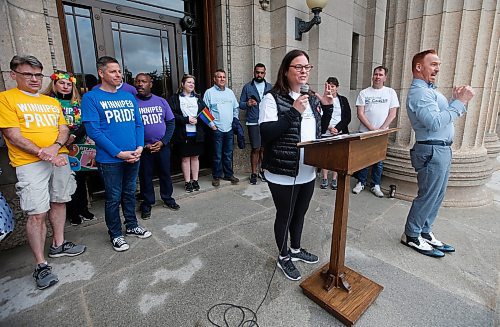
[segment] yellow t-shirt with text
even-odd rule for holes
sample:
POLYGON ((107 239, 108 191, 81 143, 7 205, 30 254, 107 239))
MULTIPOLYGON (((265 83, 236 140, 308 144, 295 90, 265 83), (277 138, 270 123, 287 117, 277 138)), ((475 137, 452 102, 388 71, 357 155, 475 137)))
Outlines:
MULTIPOLYGON (((0 128, 20 128, 21 135, 40 147, 47 147, 53 144, 57 139, 59 132, 59 126, 67 124, 60 105, 56 99, 41 94, 29 95, 16 88, 6 91, 0 93, 0 128)), ((8 139, 5 139, 7 145, 10 162, 13 167, 21 166, 41 160, 37 156, 27 153, 10 143, 8 139)), ((59 150, 59 153, 69 153, 65 146, 59 150)))

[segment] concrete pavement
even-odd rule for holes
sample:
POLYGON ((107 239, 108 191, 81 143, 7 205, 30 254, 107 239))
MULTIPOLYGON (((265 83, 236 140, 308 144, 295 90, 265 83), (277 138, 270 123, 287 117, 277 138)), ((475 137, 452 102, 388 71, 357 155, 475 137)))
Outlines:
MULTIPOLYGON (((0 252, 0 326, 30 326, 42 324, 49 326, 211 326, 206 313, 216 303, 229 302, 255 310, 262 300, 274 270, 277 251, 273 237, 274 207, 267 184, 250 185, 244 179, 235 187, 224 181, 219 189, 213 189, 207 176, 201 182, 202 191, 189 194, 183 193, 183 183, 175 184, 175 195, 181 208, 177 213, 159 205, 153 207, 151 220, 139 222, 153 232, 153 237, 143 240, 127 236, 131 248, 123 253, 114 252, 109 242, 103 217, 103 201, 94 202, 92 210, 98 217, 96 221, 78 226, 68 226, 66 239, 88 245, 87 251, 79 257, 48 259, 61 282, 43 291, 37 290, 31 275, 33 271, 32 256, 28 246, 0 252)), ((488 184, 495 196, 494 205, 477 208, 442 208, 434 228, 436 236, 456 246, 457 252, 440 259, 426 257, 398 243, 411 202, 376 197, 366 190, 357 195, 351 195, 347 238, 346 265, 384 286, 384 290, 355 326, 498 326, 500 322, 499 258, 500 248, 500 170, 488 184)), ((257 314, 259 326, 343 326, 336 319, 303 295, 298 282, 288 281, 278 269, 271 283, 268 295, 257 314)), ((302 246, 320 255, 320 263, 315 265, 296 263, 304 278, 329 260, 334 192, 317 187, 306 218, 302 246)), ((224 325, 221 309, 217 307, 211 316, 220 326, 224 325)), ((235 314, 230 314, 233 323, 238 320, 235 314)))

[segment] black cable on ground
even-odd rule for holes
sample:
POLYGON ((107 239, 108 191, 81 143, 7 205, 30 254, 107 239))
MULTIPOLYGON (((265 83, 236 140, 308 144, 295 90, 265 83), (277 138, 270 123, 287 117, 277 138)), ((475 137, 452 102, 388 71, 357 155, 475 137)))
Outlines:
MULTIPOLYGON (((255 311, 255 312, 249 308, 242 306, 237 305, 230 303, 221 303, 213 305, 207 312, 207 318, 212 325, 218 327, 233 327, 228 324, 227 314, 235 310, 239 310, 241 314, 241 318, 239 322, 235 327, 259 327, 257 320, 257 313, 261 307, 265 300, 269 292, 270 287, 276 271, 277 269, 277 264, 275 264, 271 277, 268 283, 266 291, 263 298, 255 311), (222 326, 213 321, 211 317, 211 314, 214 309, 225 306, 228 307, 224 310, 222 318, 225 324, 222 326), (245 311, 250 312, 252 317, 250 319, 246 319, 245 311)), ((295 175, 292 188, 289 211, 286 228, 282 244, 280 248, 280 253, 284 249, 285 245, 286 236, 288 235, 289 226, 291 221, 292 213, 292 205, 295 186, 296 177, 295 175)), ((297 161, 296 169, 299 162, 297 161)))

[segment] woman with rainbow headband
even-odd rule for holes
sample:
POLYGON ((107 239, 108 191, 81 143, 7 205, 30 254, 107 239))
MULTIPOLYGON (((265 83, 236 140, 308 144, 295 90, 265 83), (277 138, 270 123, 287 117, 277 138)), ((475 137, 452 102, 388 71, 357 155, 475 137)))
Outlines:
MULTIPOLYGON (((81 144, 93 144, 93 141, 88 138, 86 134, 85 128, 81 121, 80 102, 81 98, 76 87, 76 78, 69 72, 58 71, 50 76, 51 82, 43 94, 56 98, 60 103, 70 131, 70 135, 66 144, 67 148, 74 143, 81 144)), ((75 226, 81 224, 83 220, 90 220, 94 219, 94 215, 88 209, 87 189, 86 180, 86 172, 78 171, 74 173, 77 185, 76 192, 72 195, 72 200, 67 203, 67 215, 71 224, 75 226)))
MULTIPOLYGON (((181 81, 181 85, 177 93, 168 100, 169 104, 175 117, 176 126, 172 140, 174 144, 175 153, 179 154, 182 158, 181 167, 185 181, 185 191, 189 193, 195 191, 199 191, 200 187, 198 182, 199 164, 199 157, 203 152, 204 148, 205 132, 206 125, 197 117, 207 105, 202 100, 195 92, 195 78, 191 75, 184 75, 181 81)), ((215 124, 209 123, 210 128, 215 129, 215 124)))

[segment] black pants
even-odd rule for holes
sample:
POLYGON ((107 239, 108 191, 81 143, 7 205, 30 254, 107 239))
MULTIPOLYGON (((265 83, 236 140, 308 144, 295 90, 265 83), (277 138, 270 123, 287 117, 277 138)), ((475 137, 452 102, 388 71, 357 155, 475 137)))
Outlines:
POLYGON ((71 197, 71 201, 67 203, 66 208, 67 206, 67 216, 71 221, 74 219, 78 221, 78 215, 88 212, 87 181, 86 183, 87 176, 87 172, 76 171, 75 174, 76 185, 77 185, 75 192, 71 197))
POLYGON ((290 244, 292 248, 297 249, 301 248, 301 238, 304 221, 304 217, 308 209, 310 201, 312 197, 314 189, 315 181, 313 181, 303 184, 298 184, 294 186, 290 185, 281 185, 268 182, 269 186, 277 212, 274 227, 275 239, 281 256, 288 256, 288 250, 287 241, 288 235, 288 230, 290 234, 290 244), (287 223, 290 215, 291 217, 289 226, 287 231, 287 223))
POLYGON ((140 192, 143 198, 143 202, 141 204, 141 210, 145 210, 147 211, 151 210, 151 206, 155 204, 155 194, 153 182, 154 172, 155 174, 155 167, 158 174, 160 185, 160 196, 164 203, 171 205, 176 203, 174 199, 172 198, 173 188, 170 169, 170 148, 168 144, 167 146, 163 146, 159 152, 152 153, 146 149, 142 153, 140 161, 139 177, 140 181, 140 192))

